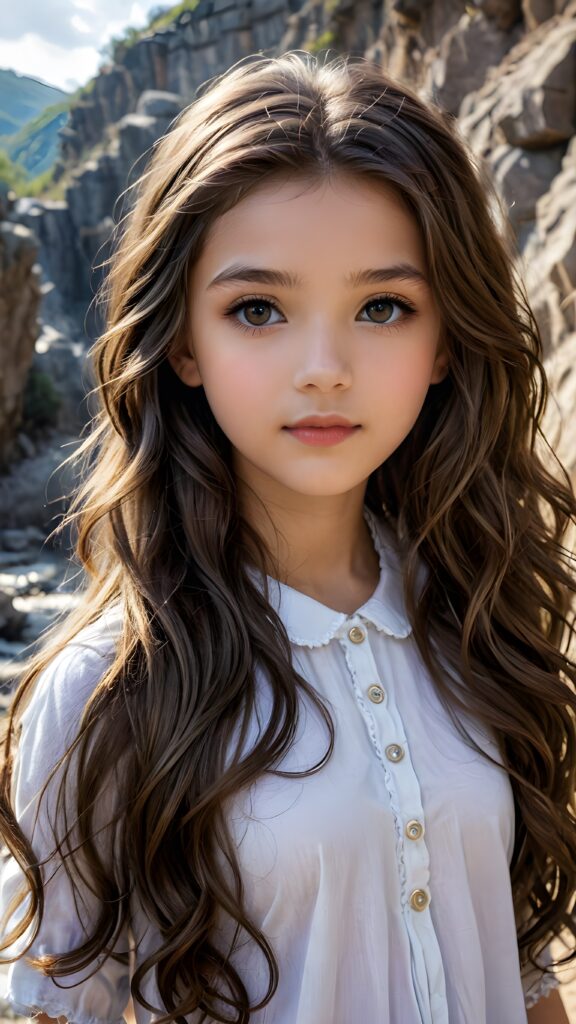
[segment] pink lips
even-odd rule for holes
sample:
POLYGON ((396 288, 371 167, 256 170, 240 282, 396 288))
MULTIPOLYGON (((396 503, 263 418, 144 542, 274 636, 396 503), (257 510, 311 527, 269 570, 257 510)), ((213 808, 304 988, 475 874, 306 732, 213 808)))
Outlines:
POLYGON ((284 428, 294 437, 302 443, 311 446, 327 446, 340 443, 360 428, 343 417, 335 415, 315 416, 317 415, 301 419, 291 427, 284 428))

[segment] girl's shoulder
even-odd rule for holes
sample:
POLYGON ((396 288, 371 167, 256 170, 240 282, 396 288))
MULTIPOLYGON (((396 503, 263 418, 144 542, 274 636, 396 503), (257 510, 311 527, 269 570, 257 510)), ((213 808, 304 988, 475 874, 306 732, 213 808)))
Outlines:
POLYGON ((50 730, 60 731, 77 725, 83 710, 92 693, 114 658, 116 645, 121 630, 123 617, 121 606, 115 605, 106 610, 98 619, 83 628, 59 651, 47 663, 34 681, 32 693, 20 717, 20 723, 24 731, 36 728, 42 721, 42 731, 49 734, 50 730))

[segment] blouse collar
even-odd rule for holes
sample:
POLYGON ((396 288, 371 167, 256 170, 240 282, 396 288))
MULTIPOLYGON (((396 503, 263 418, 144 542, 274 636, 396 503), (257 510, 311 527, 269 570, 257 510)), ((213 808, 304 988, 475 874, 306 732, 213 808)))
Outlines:
MULTIPOLYGON (((402 591, 402 574, 393 534, 387 524, 364 506, 364 517, 368 525, 379 560, 380 574, 378 583, 371 597, 351 615, 331 608, 311 597, 267 575, 270 602, 284 623, 290 641, 300 646, 317 647, 328 644, 333 638, 344 634, 350 626, 350 620, 359 618, 387 635, 400 639, 407 637, 413 631, 405 609, 402 591)), ((248 572, 256 584, 262 588, 259 574, 249 567, 248 572)))

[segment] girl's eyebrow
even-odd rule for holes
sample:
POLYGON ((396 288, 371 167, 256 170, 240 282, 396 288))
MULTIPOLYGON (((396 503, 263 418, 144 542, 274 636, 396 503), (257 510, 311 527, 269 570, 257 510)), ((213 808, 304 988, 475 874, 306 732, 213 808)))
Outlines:
MULTIPOLYGON (((302 287, 304 282, 301 277, 288 271, 260 268, 239 264, 233 264, 218 274, 208 285, 208 289, 232 283, 266 283, 289 289, 302 287)), ((423 272, 413 265, 406 261, 383 268, 361 270, 347 275, 344 282, 349 288, 355 288, 365 284, 377 284, 395 280, 409 281, 427 286, 428 282, 423 272)))

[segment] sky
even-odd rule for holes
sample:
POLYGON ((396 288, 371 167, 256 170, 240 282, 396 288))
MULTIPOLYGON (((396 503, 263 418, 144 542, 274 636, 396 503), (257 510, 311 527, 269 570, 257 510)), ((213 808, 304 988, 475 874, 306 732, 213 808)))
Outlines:
POLYGON ((147 23, 150 7, 168 6, 169 0, 160 3, 153 0, 4 0, 0 22, 0 66, 36 78, 70 92, 93 77, 104 59, 99 51, 112 37, 121 35, 126 26, 140 27, 147 23))

